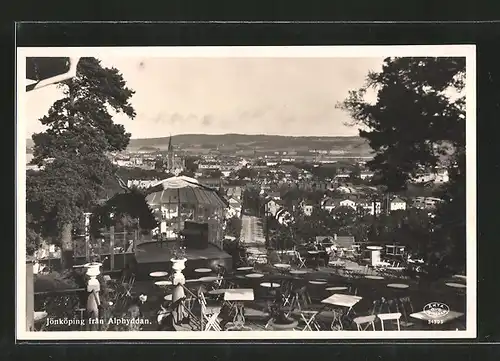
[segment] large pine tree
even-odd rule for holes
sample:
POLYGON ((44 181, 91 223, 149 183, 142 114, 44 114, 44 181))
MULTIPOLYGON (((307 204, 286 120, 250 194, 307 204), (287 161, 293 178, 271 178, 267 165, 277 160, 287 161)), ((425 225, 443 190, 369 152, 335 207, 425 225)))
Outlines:
POLYGON ((395 192, 406 188, 409 181, 422 169, 432 169, 437 166, 445 166, 449 169, 450 181, 439 194, 445 201, 439 208, 435 220, 434 242, 430 242, 429 256, 437 262, 446 260, 447 264, 460 268, 465 265, 465 237, 466 233, 465 202, 465 96, 463 91, 465 86, 465 58, 404 57, 406 58, 386 58, 381 72, 369 72, 365 86, 349 92, 348 97, 338 106, 350 114, 353 120, 353 125, 360 126, 360 136, 367 139, 376 155, 367 165, 375 172, 379 183, 385 186, 388 192, 395 192), (375 102, 367 101, 367 93, 371 90, 375 90, 377 95, 375 102))
POLYGON ((72 267, 73 249, 72 234, 75 225, 81 222, 83 212, 91 210, 104 191, 104 184, 117 171, 107 156, 109 152, 125 150, 131 137, 122 125, 116 124, 112 117, 121 112, 131 118, 135 118, 135 111, 130 103, 134 91, 128 88, 119 69, 103 67, 97 58, 80 58, 76 76, 59 84, 63 94, 62 98, 54 102, 45 116, 40 119, 41 123, 46 126, 48 130, 32 135, 34 143, 32 164, 45 167, 39 172, 27 174, 27 212, 34 215, 35 220, 32 224, 39 233, 52 235, 57 234, 56 238, 62 249, 62 263, 64 268, 72 267))

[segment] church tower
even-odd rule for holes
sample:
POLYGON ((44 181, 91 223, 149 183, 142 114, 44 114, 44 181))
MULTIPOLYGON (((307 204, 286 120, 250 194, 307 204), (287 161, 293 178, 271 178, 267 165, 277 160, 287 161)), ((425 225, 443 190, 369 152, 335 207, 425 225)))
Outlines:
POLYGON ((167 172, 172 173, 174 169, 175 165, 174 164, 174 151, 172 143, 172 138, 170 135, 169 142, 167 152, 167 158, 166 167, 167 172))

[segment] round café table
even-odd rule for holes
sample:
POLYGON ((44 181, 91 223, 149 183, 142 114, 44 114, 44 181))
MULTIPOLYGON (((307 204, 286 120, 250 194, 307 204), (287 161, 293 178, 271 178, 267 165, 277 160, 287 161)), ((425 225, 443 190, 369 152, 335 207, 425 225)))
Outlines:
POLYGON ((328 287, 324 290, 329 291, 347 291, 348 289, 348 287, 344 286, 335 286, 331 287, 328 287))
POLYGON ((199 278, 198 281, 203 282, 213 282, 221 279, 221 277, 215 276, 206 276, 199 278))
POLYGON ((149 274, 151 278, 152 277, 157 278, 164 277, 168 276, 169 273, 164 271, 154 271, 156 272, 152 272, 149 274))
POLYGON ((397 289, 405 289, 409 288, 409 285, 405 284, 394 283, 392 284, 388 284, 387 287, 397 289))
POLYGON ((193 271, 196 273, 211 273, 212 271, 211 269, 207 268, 198 268, 193 271))
POLYGON ((267 288, 276 289, 276 288, 280 288, 282 286, 278 283, 272 282, 262 282, 264 283, 260 283, 260 286, 267 288))
POLYGON ((308 273, 310 273, 306 270, 302 270, 298 269, 300 270, 290 270, 289 273, 293 275, 304 275, 308 273))
POLYGON ((445 283, 446 286, 454 288, 465 289, 466 287, 466 285, 464 284, 449 282, 451 283, 445 283))
POLYGON ((465 281, 467 278, 465 275, 460 275, 456 274, 458 275, 453 275, 453 279, 454 278, 460 279, 465 281))
POLYGON ((160 280, 162 281, 158 281, 154 282, 154 284, 160 287, 172 286, 171 285, 173 284, 172 281, 164 280, 160 280))
POLYGON ((382 280, 385 278, 381 276, 371 275, 367 275, 363 277, 367 278, 366 279, 378 280, 382 280))
POLYGON ((236 268, 236 271, 244 272, 248 271, 252 271, 253 269, 253 267, 247 266, 243 266, 245 267, 240 267, 236 268))
POLYGON ((308 283, 314 285, 325 285, 327 284, 327 280, 319 279, 315 280, 309 280, 308 283))
POLYGON ((247 274, 243 277, 250 278, 260 278, 264 277, 264 274, 258 273, 251 273, 247 274))
POLYGON ((288 271, 291 267, 292 266, 288 264, 284 264, 279 263, 272 265, 280 271, 280 272, 284 272, 288 271))

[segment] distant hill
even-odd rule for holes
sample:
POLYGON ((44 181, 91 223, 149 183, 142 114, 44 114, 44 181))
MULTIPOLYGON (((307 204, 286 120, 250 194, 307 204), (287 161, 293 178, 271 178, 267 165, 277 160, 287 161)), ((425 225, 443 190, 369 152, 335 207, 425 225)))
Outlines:
POLYGON ((137 150, 142 151, 152 152, 159 151, 160 149, 156 147, 146 146, 142 146, 137 150))
MULTIPOLYGON (((186 148, 214 149, 218 147, 222 149, 246 149, 251 150, 255 149, 266 150, 307 150, 311 149, 322 150, 335 150, 364 155, 368 155, 372 152, 366 140, 358 136, 300 136, 294 137, 290 136, 270 135, 225 134, 214 135, 202 134, 184 134, 172 136, 172 142, 175 147, 186 148)), ((132 151, 157 149, 164 150, 168 149, 169 137, 162 137, 158 138, 131 139, 128 149, 132 151)), ((28 148, 33 146, 32 140, 28 138, 27 143, 28 148)))
MULTIPOLYGON (((353 152, 367 154, 372 151, 365 139, 357 136, 313 137, 302 136, 298 137, 274 135, 221 134, 219 135, 195 134, 183 134, 181 135, 172 136, 172 142, 175 147, 186 148, 196 147, 203 148, 233 148, 270 149, 292 149, 343 150, 347 152, 353 152)), ((169 137, 163 137, 161 138, 135 139, 131 139, 129 146, 129 150, 136 150, 142 147, 154 147, 162 150, 168 148, 169 137)))

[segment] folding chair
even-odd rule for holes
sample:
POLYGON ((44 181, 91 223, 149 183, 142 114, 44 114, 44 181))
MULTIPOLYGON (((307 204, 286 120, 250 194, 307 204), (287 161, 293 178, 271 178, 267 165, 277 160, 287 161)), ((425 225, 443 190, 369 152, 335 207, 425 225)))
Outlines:
POLYGON ((201 323, 202 327, 201 327, 204 331, 208 331, 212 330, 217 331, 222 331, 218 318, 222 307, 208 307, 206 299, 202 292, 200 292, 199 298, 201 309, 201 323), (207 322, 206 323, 203 328, 203 323, 207 322))
POLYGON ((307 287, 304 286, 299 289, 291 291, 291 297, 289 306, 289 310, 285 314, 286 317, 289 317, 291 313, 297 309, 300 313, 303 309, 307 309, 312 303, 309 295, 307 291, 307 287))
POLYGON ((314 327, 316 331, 320 331, 320 329, 319 325, 316 321, 315 318, 319 311, 309 310, 301 310, 300 313, 302 319, 305 323, 305 325, 302 331, 313 331, 312 327, 314 327))
POLYGON ((127 282, 125 282, 122 284, 124 289, 125 297, 132 297, 131 291, 134 285, 135 281, 135 275, 133 274, 127 282))
POLYGON ((286 305, 289 307, 288 312, 284 313, 286 317, 289 317, 291 313, 297 309, 300 311, 302 308, 301 303, 301 299, 300 290, 292 290, 290 296, 291 296, 290 301, 290 303, 286 305))
POLYGON ((292 299, 293 295, 292 288, 293 290, 293 282, 288 281, 290 282, 283 282, 282 285, 281 292, 283 299, 282 305, 283 307, 290 306, 291 304, 292 299))
POLYGON ((298 251, 295 251, 295 255, 297 264, 299 269, 302 268, 306 268, 306 263, 305 265, 306 259, 302 257, 298 251))
POLYGON ((400 304, 400 310, 402 314, 402 321, 400 322, 403 327, 409 327, 414 325, 414 323, 409 321, 408 316, 409 315, 415 312, 410 297, 403 297, 398 300, 400 304))
POLYGON ((367 316, 362 316, 354 318, 353 322, 356 324, 358 332, 359 331, 364 331, 368 330, 371 325, 373 331, 375 331, 375 324, 376 316, 374 315, 369 315, 367 316))
POLYGON ((385 321, 393 321, 395 320, 397 324, 397 328, 399 332, 400 330, 400 323, 401 313, 397 312, 399 313, 387 313, 379 314, 376 316, 380 319, 381 323, 382 331, 386 330, 385 329, 384 324, 385 321))
POLYGON ((215 284, 217 288, 218 289, 222 287, 224 280, 223 278, 226 272, 225 268, 223 266, 219 265, 218 266, 218 270, 217 274, 218 278, 215 282, 215 284))

